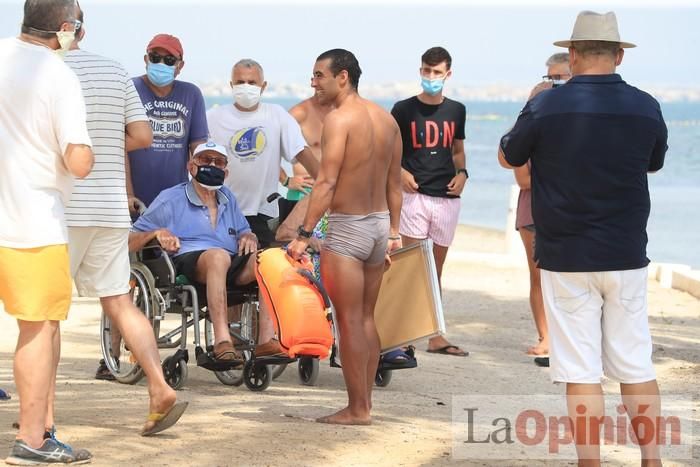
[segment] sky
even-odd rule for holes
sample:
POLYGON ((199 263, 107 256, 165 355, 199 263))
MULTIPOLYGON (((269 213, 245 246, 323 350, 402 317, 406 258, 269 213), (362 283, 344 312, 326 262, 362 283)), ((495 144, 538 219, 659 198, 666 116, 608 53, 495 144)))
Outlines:
MULTIPOLYGON (((174 34, 182 40, 186 62, 181 79, 199 82, 227 81, 232 64, 242 58, 254 58, 263 65, 269 83, 308 83, 315 57, 327 49, 342 47, 354 52, 364 72, 360 85, 417 80, 421 54, 431 46, 440 45, 448 49, 453 57, 453 83, 458 85, 515 84, 522 85, 537 82, 544 73, 544 61, 553 53, 564 50, 553 46, 552 41, 570 38, 576 14, 585 9, 616 12, 622 39, 637 44, 638 48, 628 50, 619 71, 628 82, 637 85, 697 87, 700 70, 695 47, 700 41, 700 0, 569 1, 457 0, 405 0, 303 1, 259 0, 255 1, 115 0, 82 0, 87 36, 80 47, 120 61, 134 75, 143 74, 145 46, 154 34, 164 32, 174 34)), ((22 17, 22 0, 0 0, 0 36, 16 36, 22 17)))

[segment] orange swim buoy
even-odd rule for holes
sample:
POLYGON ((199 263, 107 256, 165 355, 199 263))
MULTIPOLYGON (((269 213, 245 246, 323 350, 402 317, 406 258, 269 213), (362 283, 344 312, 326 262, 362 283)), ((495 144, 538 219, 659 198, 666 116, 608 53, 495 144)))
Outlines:
POLYGON ((328 357, 333 341, 330 319, 330 302, 321 284, 313 276, 311 262, 301 263, 294 260, 281 248, 271 248, 258 252, 255 273, 260 292, 260 298, 266 304, 281 346, 286 353, 292 358, 303 356, 317 357, 322 359, 328 357))

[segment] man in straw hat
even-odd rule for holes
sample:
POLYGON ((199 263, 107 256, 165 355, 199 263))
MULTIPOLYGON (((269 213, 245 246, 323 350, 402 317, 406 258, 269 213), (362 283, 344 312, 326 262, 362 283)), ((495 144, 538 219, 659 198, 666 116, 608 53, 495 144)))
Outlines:
MULTIPOLYGON (((544 302, 550 334, 551 377, 553 381, 567 383, 567 402, 570 418, 577 421, 574 432, 579 465, 600 465, 599 422, 594 419, 605 415, 601 379, 603 374, 620 383, 622 398, 631 421, 641 413, 647 420, 656 421, 660 411, 659 392, 651 359, 652 345, 647 316, 647 288, 646 226, 650 208, 647 174, 662 168, 667 147, 667 131, 658 103, 649 95, 625 83, 615 71, 622 61, 625 49, 636 46, 620 40, 615 14, 584 11, 578 15, 570 40, 558 41, 555 45, 568 48, 573 78, 565 84, 534 95, 521 112, 515 125, 500 141, 499 163, 508 169, 532 162, 533 213, 537 239, 535 254, 540 266, 544 302), (581 418, 587 423, 585 431, 578 422, 581 418)), ((653 433, 639 434, 639 424, 632 423, 640 445, 644 465, 660 465, 658 444, 653 433)))

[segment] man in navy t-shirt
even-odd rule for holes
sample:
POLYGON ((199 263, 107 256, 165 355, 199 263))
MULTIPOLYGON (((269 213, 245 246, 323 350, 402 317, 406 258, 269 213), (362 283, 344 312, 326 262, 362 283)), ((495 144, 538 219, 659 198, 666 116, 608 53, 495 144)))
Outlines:
MULTIPOLYGON (((194 148, 207 140, 208 132, 204 101, 201 91, 193 84, 181 81, 175 79, 184 66, 182 45, 177 37, 166 34, 158 34, 148 44, 147 53, 144 57, 147 73, 133 80, 150 121, 153 132, 153 142, 149 148, 129 151, 130 178, 127 176, 127 187, 131 208, 136 197, 148 206, 162 190, 187 181, 187 163, 194 148)), ((127 151, 130 145, 127 137, 127 151)))
MULTIPOLYGON (((648 323, 646 295, 647 279, 646 226, 650 208, 647 174, 662 168, 667 147, 667 130, 657 101, 648 94, 625 83, 615 71, 624 56, 624 49, 635 45, 620 41, 615 13, 582 12, 578 16, 571 39, 554 43, 569 49, 572 79, 561 86, 536 94, 525 106, 512 130, 500 140, 499 162, 506 168, 532 163, 532 207, 536 233, 535 256, 541 270, 542 290, 550 336, 551 379, 555 382, 566 382, 570 417, 603 417, 601 379, 603 375, 619 382, 627 412, 631 420, 641 413, 650 420, 658 420, 660 405, 655 373, 651 360, 652 344, 648 323), (586 412, 575 411, 582 403, 586 412)), ((600 459, 600 447, 594 440, 588 444, 577 436, 577 453, 580 459, 600 459)), ((643 459, 659 459, 658 445, 654 442, 640 446, 643 459)))

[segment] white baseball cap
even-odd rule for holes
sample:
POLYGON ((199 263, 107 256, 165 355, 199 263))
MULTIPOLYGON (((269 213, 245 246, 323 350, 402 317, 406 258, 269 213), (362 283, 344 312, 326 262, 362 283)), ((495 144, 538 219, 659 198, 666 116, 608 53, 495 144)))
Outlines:
POLYGON ((203 152, 212 151, 220 154, 224 156, 228 159, 228 155, 227 151, 225 147, 221 145, 219 145, 212 141, 210 141, 203 143, 199 144, 195 149, 193 153, 193 157, 203 152))

